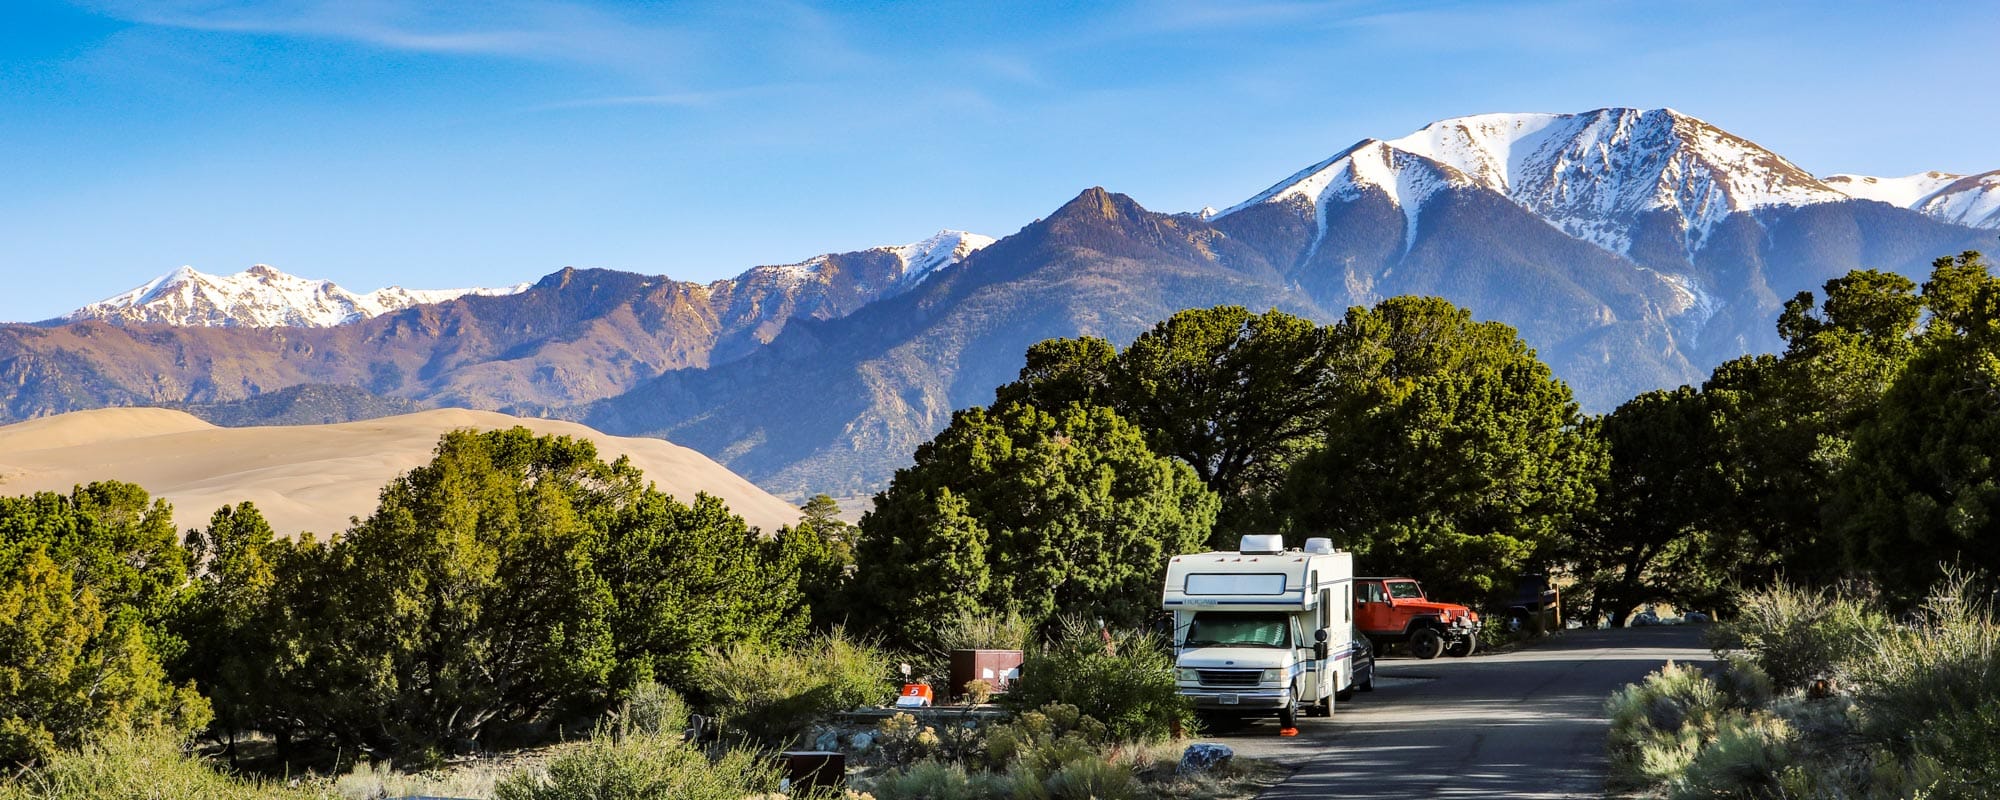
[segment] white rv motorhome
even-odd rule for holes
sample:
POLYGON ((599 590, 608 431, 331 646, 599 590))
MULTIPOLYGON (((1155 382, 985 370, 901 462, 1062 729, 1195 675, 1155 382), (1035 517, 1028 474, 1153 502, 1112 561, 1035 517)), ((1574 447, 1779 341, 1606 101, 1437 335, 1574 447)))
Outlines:
POLYGON ((1329 539, 1309 539, 1303 550, 1285 550, 1280 535, 1243 536, 1238 551, 1179 555, 1169 559, 1162 608, 1173 613, 1177 686, 1202 712, 1210 715, 1279 716, 1281 727, 1294 728, 1299 713, 1332 715, 1336 695, 1344 697, 1354 688, 1352 553, 1335 550, 1329 539))

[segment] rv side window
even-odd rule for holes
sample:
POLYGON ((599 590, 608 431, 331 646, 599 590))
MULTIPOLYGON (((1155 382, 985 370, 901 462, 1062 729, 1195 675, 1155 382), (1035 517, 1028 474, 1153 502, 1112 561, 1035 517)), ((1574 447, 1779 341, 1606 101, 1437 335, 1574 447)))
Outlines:
POLYGON ((1183 644, 1188 647, 1225 646, 1286 648, 1291 646, 1291 620, 1288 614, 1269 612, 1240 612, 1202 611, 1195 615, 1183 644))
POLYGON ((1343 622, 1351 622, 1352 604, 1349 600, 1349 587, 1343 584, 1341 595, 1342 599, 1340 604, 1343 611, 1343 622))
POLYGON ((1332 621, 1332 589, 1322 589, 1320 593, 1319 610, 1319 629, 1325 629, 1331 627, 1332 621))
POLYGON ((1186 576, 1183 592, 1188 595, 1280 595, 1286 592, 1286 575, 1279 573, 1258 574, 1191 574, 1186 576))

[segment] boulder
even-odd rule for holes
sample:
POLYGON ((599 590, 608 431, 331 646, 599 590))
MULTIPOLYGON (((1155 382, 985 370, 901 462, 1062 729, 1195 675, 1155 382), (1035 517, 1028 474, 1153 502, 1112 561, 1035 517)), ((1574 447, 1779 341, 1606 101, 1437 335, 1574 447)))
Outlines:
POLYGON ((1212 743, 1197 743, 1187 747, 1178 764, 1177 773, 1181 775, 1193 775, 1204 774, 1226 766, 1234 756, 1233 749, 1225 745, 1212 743))

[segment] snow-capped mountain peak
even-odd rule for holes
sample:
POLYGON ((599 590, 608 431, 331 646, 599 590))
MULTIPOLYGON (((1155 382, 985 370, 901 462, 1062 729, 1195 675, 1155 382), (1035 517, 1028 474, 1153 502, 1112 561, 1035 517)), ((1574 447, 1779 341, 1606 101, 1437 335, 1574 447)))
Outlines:
POLYGON ((1323 211, 1328 192, 1345 199, 1371 188, 1383 192, 1405 212, 1412 233, 1423 201, 1443 186, 1479 186, 1501 194, 1568 233, 1622 253, 1630 244, 1631 229, 1639 215, 1665 211, 1679 226, 1689 250, 1697 248, 1712 226, 1733 212, 1843 200, 1846 196, 1769 150, 1673 109, 1610 108, 1577 114, 1519 113, 1485 114, 1441 120, 1399 139, 1365 141, 1222 213, 1226 215, 1262 203, 1302 196, 1323 211))
POLYGON ((2000 170, 1970 176, 1932 171, 1896 178, 1840 174, 1824 178, 1826 184, 1856 199, 1873 200, 1916 211, 1949 223, 1981 228, 2000 228, 2000 170))
POLYGON ((98 319, 118 324, 145 323, 215 327, 331 327, 416 305, 441 302, 470 294, 503 295, 523 292, 531 285, 526 283, 498 289, 482 288, 433 290, 409 290, 394 286, 363 294, 351 292, 330 281, 294 276, 260 263, 234 275, 209 275, 186 265, 131 290, 71 312, 64 320, 98 319))
POLYGON ((922 282, 932 274, 954 265, 969 255, 995 242, 995 238, 963 231, 943 230, 921 241, 899 246, 879 248, 891 252, 899 258, 903 266, 900 282, 908 287, 922 282))

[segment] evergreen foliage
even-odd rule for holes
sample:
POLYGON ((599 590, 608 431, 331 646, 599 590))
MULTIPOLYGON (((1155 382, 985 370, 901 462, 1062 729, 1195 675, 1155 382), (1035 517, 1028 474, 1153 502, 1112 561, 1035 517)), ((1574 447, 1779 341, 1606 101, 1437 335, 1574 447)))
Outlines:
POLYGON ((1154 635, 1134 631, 1105 629, 1080 617, 1064 617, 1047 640, 1029 650, 1017 682, 1004 697, 1004 703, 1020 712, 1057 704, 1071 707, 1104 724, 1110 742, 1156 742, 1194 727, 1193 708, 1175 684, 1172 655, 1154 635))
POLYGON ((32 763, 113 735, 161 732, 183 738, 210 721, 210 704, 189 686, 170 682, 162 662, 185 646, 167 630, 169 620, 184 600, 187 561, 172 539, 170 509, 130 484, 96 483, 65 495, 49 493, 0 500, 0 760, 32 763))
POLYGON ((174 625, 190 646, 174 668, 178 676, 195 681, 214 706, 216 732, 233 745, 236 734, 257 724, 269 713, 259 688, 281 655, 274 648, 272 603, 278 580, 276 561, 281 544, 254 505, 247 502, 217 509, 206 529, 189 530, 184 546, 197 567, 192 595, 174 625))
POLYGON ((1666 601, 1690 608, 1716 608, 1726 596, 1727 560, 1734 543, 1720 533, 1717 517, 1732 503, 1728 474, 1731 456, 1723 447, 1714 397, 1688 387, 1642 394, 1600 420, 1596 429, 1608 448, 1609 463, 1593 509, 1578 522, 1567 555, 1591 594, 1592 615, 1609 614, 1614 625, 1621 624, 1627 611, 1644 603, 1666 601))
POLYGON ((845 622, 847 614, 845 596, 851 571, 855 565, 854 545, 857 534, 855 526, 838 518, 840 509, 832 498, 820 493, 801 506, 802 518, 797 525, 779 530, 769 546, 774 550, 771 557, 781 565, 780 573, 798 575, 796 591, 807 608, 815 630, 825 631, 845 622))
POLYGON ((1049 410, 1073 403, 1108 407, 1141 428, 1154 452, 1183 460, 1223 501, 1221 540, 1247 522, 1329 420, 1337 378, 1331 330, 1311 321, 1275 310, 1256 315, 1237 305, 1180 311, 1141 335, 1121 353, 1099 338, 1048 340, 1029 347, 1020 379, 996 390, 996 405, 1024 402, 1049 410))
POLYGON ((1059 613, 1082 614, 1120 624, 1137 624, 1157 609, 1158 584, 1168 555, 1198 550, 1214 522, 1217 500, 1185 463, 1153 454, 1139 430, 1108 409, 1072 405, 1052 412, 1017 403, 991 411, 975 407, 955 414, 950 427, 918 450, 914 465, 901 471, 862 522, 853 601, 857 616, 888 636, 912 643, 933 644, 940 625, 966 612, 1017 613, 1030 620, 1047 620, 1059 613))
POLYGON ((1830 517, 1853 563, 1868 565, 1890 590, 1908 602, 1941 577, 1943 567, 1953 563, 1989 574, 2000 574, 2000 452, 2000 281, 1978 253, 1940 260, 1922 295, 1932 319, 1918 343, 1921 347, 1853 435, 1852 456, 1838 482, 1830 517))
POLYGON ((1398 297, 1368 309, 1352 309, 1333 334, 1351 373, 1336 411, 1321 433, 1320 448, 1296 464, 1276 508, 1293 539, 1330 534, 1376 574, 1416 576, 1443 597, 1487 596, 1512 588, 1512 579, 1528 564, 1554 555, 1577 516, 1591 508, 1596 484, 1605 467, 1604 450, 1564 386, 1507 325, 1475 322, 1467 311, 1435 298, 1398 297))
POLYGON ((201 565, 189 603, 175 626, 202 645, 177 663, 182 674, 200 682, 222 709, 216 732, 225 738, 248 728, 275 734, 282 746, 296 738, 323 739, 416 763, 480 746, 496 733, 530 727, 560 714, 607 709, 626 688, 659 682, 690 689, 709 647, 745 641, 784 643, 803 633, 809 612, 800 593, 799 561, 752 532, 716 498, 700 494, 686 505, 655 490, 626 461, 603 462, 589 442, 516 429, 490 432, 456 431, 441 438, 435 459, 385 487, 376 512, 334 540, 277 540, 249 504, 223 509, 186 543, 201 565))

